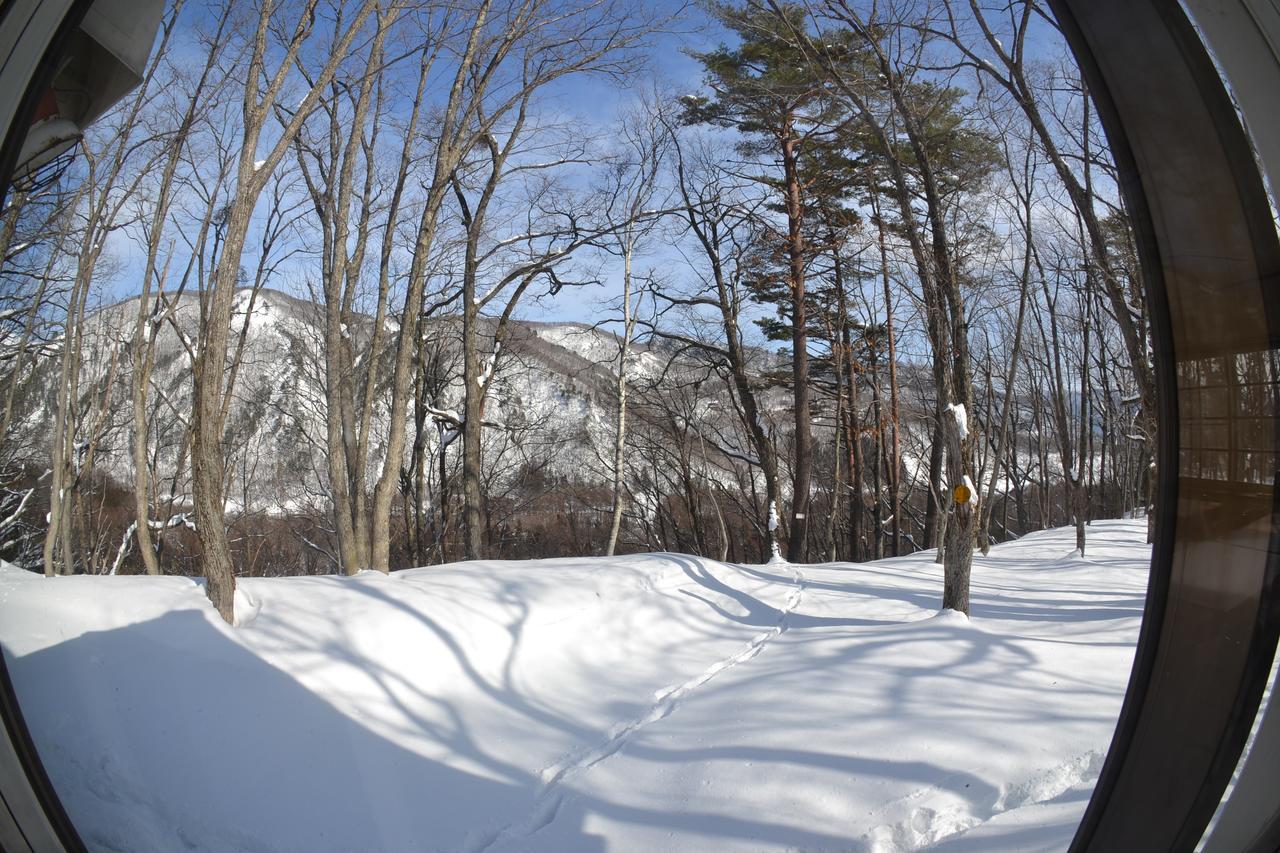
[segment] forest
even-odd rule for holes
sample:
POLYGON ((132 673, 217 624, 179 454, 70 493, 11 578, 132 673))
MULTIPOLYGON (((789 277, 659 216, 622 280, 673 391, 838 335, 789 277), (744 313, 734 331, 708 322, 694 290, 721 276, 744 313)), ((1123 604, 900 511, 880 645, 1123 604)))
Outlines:
POLYGON ((672 551, 738 562, 859 562, 934 548, 944 571, 943 607, 968 612, 972 553, 1043 528, 1072 524, 1083 556, 1092 519, 1148 516, 1158 474, 1148 316, 1138 259, 1111 156, 1087 88, 1050 13, 1038 0, 825 0, 639 4, 617 0, 287 0, 252 3, 170 0, 142 83, 60 158, 15 177, 0 215, 0 558, 44 574, 202 575, 213 606, 232 622, 236 577, 384 571, 463 560, 672 551))

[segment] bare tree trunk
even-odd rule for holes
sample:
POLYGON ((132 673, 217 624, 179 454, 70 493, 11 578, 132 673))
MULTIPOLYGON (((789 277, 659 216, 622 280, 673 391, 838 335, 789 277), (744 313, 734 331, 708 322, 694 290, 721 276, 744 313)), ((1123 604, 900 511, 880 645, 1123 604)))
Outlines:
MULTIPOLYGON (((176 299, 161 312, 162 297, 168 265, 160 273, 153 305, 152 282, 158 271, 158 256, 171 203, 175 174, 184 152, 188 137, 202 103, 211 72, 226 44, 223 33, 230 16, 229 6, 219 17, 216 30, 210 37, 204 65, 173 139, 169 142, 147 240, 147 256, 142 276, 142 287, 139 295, 132 356, 132 401, 133 435, 131 448, 134 468, 135 534, 145 573, 149 575, 160 575, 161 571, 152 535, 150 462, 148 451, 148 390, 154 365, 156 340, 161 324, 170 317, 177 306, 176 299)), ((200 225, 197 243, 203 244, 214 214, 211 195, 200 225)))
POLYGON ((845 430, 849 471, 851 499, 848 512, 849 516, 849 543, 852 561, 858 562, 865 559, 865 550, 863 546, 863 518, 865 511, 863 499, 864 491, 864 479, 859 420, 860 408, 858 388, 856 378, 851 365, 846 365, 846 375, 848 403, 846 409, 845 430))
POLYGON ((1089 490, 1086 480, 1086 468, 1092 469, 1092 461, 1089 456, 1091 430, 1090 369, 1091 306, 1093 299, 1092 274, 1086 272, 1086 304, 1082 306, 1083 338, 1083 347, 1080 354, 1081 361, 1080 410, 1077 455, 1077 468, 1074 477, 1073 513, 1075 517, 1077 550, 1084 556, 1086 543, 1086 523, 1088 519, 1089 490))
MULTIPOLYGON (((194 508, 198 535, 201 541, 206 593, 215 608, 227 623, 234 623, 235 576, 225 529, 223 484, 224 470, 222 407, 224 394, 223 381, 233 303, 235 275, 243 248, 252 210, 251 205, 241 204, 233 212, 227 223, 228 235, 224 245, 214 289, 209 299, 208 320, 202 320, 202 342, 194 367, 193 437, 191 454, 194 508), (236 257, 235 269, 227 269, 227 257, 236 257)), ((253 154, 241 154, 241 170, 245 168, 245 158, 253 154)))
POLYGON ((875 443, 875 455, 872 463, 873 477, 873 502, 872 511, 873 533, 873 557, 878 560, 884 558, 884 522, 882 509, 883 486, 882 477, 884 465, 884 428, 877 354, 873 351, 870 355, 871 365, 872 406, 875 443))
POLYGON ((733 246, 731 235, 724 233, 732 230, 732 204, 720 198, 717 185, 693 187, 678 137, 671 133, 676 156, 677 187, 683 206, 683 216, 703 250, 709 264, 715 293, 712 303, 719 312, 724 336, 724 349, 715 351, 729 366, 734 391, 741 406, 743 425, 756 455, 755 460, 765 479, 765 559, 781 559, 778 534, 780 526, 780 494, 777 458, 749 373, 748 359, 738 322, 739 294, 733 277, 721 252, 724 245, 733 246))
POLYGON ((224 469, 223 434, 229 388, 224 384, 234 295, 247 234, 257 200, 320 97, 375 5, 371 0, 363 2, 340 37, 335 38, 330 55, 265 159, 258 160, 258 140, 297 56, 309 36, 316 0, 308 0, 284 49, 280 64, 273 72, 266 68, 273 4, 264 2, 261 7, 250 53, 243 97, 243 131, 234 194, 226 212, 226 236, 202 308, 199 351, 194 366, 192 465, 194 503, 198 535, 202 545, 206 592, 216 610, 229 624, 234 622, 235 576, 225 529, 223 482, 224 469))
POLYGON ((804 562, 807 556, 808 524, 813 447, 812 438, 808 373, 808 341, 805 293, 805 242, 802 228, 803 214, 795 139, 789 135, 783 141, 782 149, 786 195, 785 204, 788 223, 787 249, 791 295, 792 360, 792 386, 794 406, 794 457, 791 519, 788 543, 788 561, 804 562))
POLYGON ((45 574, 74 571, 75 557, 72 545, 72 509, 81 472, 76 444, 80 372, 82 367, 84 323, 88 297, 107 236, 116 226, 116 219, 127 199, 131 197, 140 180, 135 176, 127 186, 119 185, 120 176, 133 151, 134 133, 158 63, 165 52, 173 27, 173 18, 181 8, 178 3, 163 26, 160 44, 149 62, 141 84, 122 116, 121 130, 102 152, 83 152, 88 171, 73 205, 84 202, 84 224, 75 261, 76 271, 68 301, 60 364, 58 407, 55 414, 51 456, 51 481, 49 523, 44 550, 45 574))
MULTIPOLYGON (((832 256, 833 283, 837 300, 837 329, 831 342, 837 353, 836 363, 837 407, 835 430, 837 437, 835 452, 838 472, 841 448, 838 435, 843 432, 850 488, 848 541, 851 560, 856 562, 862 559, 863 475, 859 422, 860 412, 857 378, 858 365, 853 348, 843 264, 835 234, 832 230, 828 236, 833 247, 832 256)), ((831 509, 833 541, 837 508, 833 505, 831 509)))
POLYGON ((931 435, 925 521, 923 535, 926 548, 941 548, 941 521, 945 512, 945 501, 941 499, 942 483, 942 473, 945 449, 942 405, 940 399, 935 407, 934 425, 931 435))
POLYGON ((478 309, 475 303, 475 274, 464 275, 463 304, 463 348, 465 385, 463 421, 463 512, 464 552, 467 559, 479 559, 482 552, 482 534, 483 530, 481 480, 483 419, 483 390, 480 386, 481 376, 477 337, 478 309))
MULTIPOLYGON (((146 335, 146 307, 149 301, 149 283, 144 283, 143 292, 139 297, 139 316, 135 334, 132 370, 133 382, 132 403, 133 425, 132 450, 134 469, 135 531, 140 555, 146 574, 157 575, 161 573, 150 530, 151 511, 150 506, 150 485, 148 452, 147 387, 150 377, 149 369, 154 351, 154 339, 146 335)), ((153 258, 148 259, 148 269, 154 265, 153 258)))
MULTIPOLYGON (((319 112, 328 120, 322 137, 310 144, 299 135, 294 142, 302 175, 313 203, 322 240, 320 300, 324 308, 322 360, 325 395, 326 474, 341 571, 349 575, 368 567, 367 520, 363 502, 369 409, 356 407, 357 359, 349 330, 355 323, 353 308, 369 236, 376 166, 373 160, 381 118, 380 76, 384 68, 384 43, 401 10, 394 5, 378 12, 365 68, 357 80, 339 80, 336 73, 328 85, 329 97, 321 102, 319 112), (363 179, 358 190, 357 164, 363 159, 363 179), (351 225, 352 205, 359 205, 354 232, 351 225), (343 103, 351 101, 351 115, 343 113, 343 103)), ((382 317, 378 317, 365 356, 366 390, 376 381, 373 374, 382 334, 382 317)), ((387 230, 396 223, 403 177, 399 177, 388 214, 387 230)), ((416 96, 408 133, 412 136, 421 93, 416 96)), ((428 48, 424 48, 424 66, 430 63, 428 48)), ((385 300, 380 292, 379 311, 384 310, 385 300)))
MULTIPOLYGON (((1020 354, 1026 304, 1029 290, 1029 275, 1021 282, 1019 305, 1015 326, 1015 335, 1010 354, 1009 367, 1005 377, 1004 390, 1005 397, 1002 404, 999 425, 1000 432, 995 449, 985 500, 980 510, 979 534, 981 549, 984 556, 989 553, 991 544, 990 528, 992 507, 994 502, 997 479, 1008 444, 1010 414, 1015 393, 1015 385, 1020 354)), ((1016 455, 1016 442, 1012 449, 1016 455)))
MULTIPOLYGON (((880 215, 879 194, 873 191, 871 197, 873 217, 877 227, 877 244, 880 263, 881 280, 885 304, 885 324, 890 390, 890 421, 892 425, 892 442, 888 464, 889 472, 888 483, 891 490, 892 535, 891 542, 891 556, 898 556, 901 552, 902 492, 901 481, 900 412, 893 307, 884 221, 880 215)), ((868 169, 868 183, 871 177, 868 169)))
MULTIPOLYGON (((405 445, 405 421, 412 356, 418 344, 406 330, 417 328, 411 320, 421 312, 431 253, 438 227, 438 216, 455 169, 474 144, 477 134, 463 122, 479 104, 468 100, 466 85, 479 51, 491 0, 483 1, 470 28, 465 49, 459 58, 448 100, 442 114, 433 175, 419 221, 402 316, 401 329, 397 335, 391 386, 390 427, 382 471, 375 487, 371 519, 371 568, 386 572, 390 571, 390 513, 405 445)), ((471 519, 467 521, 474 522, 476 553, 479 545, 479 518, 471 519)), ((464 317, 473 307, 469 300, 464 306, 464 317)), ((467 409, 479 408, 476 400, 468 402, 467 409)), ((475 394, 469 382, 465 393, 475 394)), ((472 98, 479 98, 483 93, 475 93, 472 98)), ((472 351, 472 369, 476 366, 472 351)), ((467 451, 464 435, 464 459, 467 451)), ((472 534, 466 533, 470 545, 472 534)))
MULTIPOLYGON (((1020 279, 1019 302, 1015 323, 1014 339, 1009 356, 1009 365, 1004 378, 1004 394, 999 423, 999 433, 985 499, 980 509, 979 542, 984 556, 989 553, 991 542, 990 529, 991 515, 998 475, 1008 442, 1010 415, 1016 393, 1015 388, 1018 364, 1020 360, 1026 306, 1029 293, 1033 250, 1032 193, 1033 169, 1028 158, 1025 169, 1027 181, 1022 199, 1022 222, 1025 240, 1024 255, 1020 279)), ((1016 442, 1012 450, 1016 456, 1016 442)))
MULTIPOLYGON (((840 514, 840 497, 845 485, 842 461, 845 412, 845 404, 842 384, 836 381, 836 404, 833 435, 833 479, 830 491, 831 502, 828 508, 827 539, 828 545, 827 562, 835 562, 838 558, 838 521, 840 514)), ((837 377, 842 373, 844 356, 836 345, 836 373, 837 377)), ((838 336, 833 336, 833 345, 838 340, 838 336)))
POLYGON ((620 345, 619 363, 616 380, 616 390, 618 405, 616 421, 613 463, 613 498, 611 525, 606 548, 606 556, 614 555, 619 534, 624 506, 627 396, 627 362, 634 325, 631 300, 632 294, 632 260, 634 242, 629 233, 624 242, 623 255, 624 260, 622 305, 623 311, 623 333, 620 345))

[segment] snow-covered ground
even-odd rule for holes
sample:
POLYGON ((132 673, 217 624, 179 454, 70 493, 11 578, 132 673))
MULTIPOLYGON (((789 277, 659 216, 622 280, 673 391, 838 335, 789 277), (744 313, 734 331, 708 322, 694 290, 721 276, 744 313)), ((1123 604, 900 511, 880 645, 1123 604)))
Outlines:
POLYGON ((30 727, 54 782, 90 848, 101 850, 389 851, 602 851, 912 850, 937 844, 949 851, 1064 850, 1086 803, 1118 714, 1141 615, 1149 555, 1142 520, 1093 523, 1087 559, 1074 556, 1071 529, 1033 534, 974 560, 972 620, 938 610, 941 570, 923 555, 862 565, 740 567, 678 555, 460 564, 381 575, 240 581, 240 627, 220 624, 194 580, 80 577, 51 579, 0 567, 0 639, 30 727))

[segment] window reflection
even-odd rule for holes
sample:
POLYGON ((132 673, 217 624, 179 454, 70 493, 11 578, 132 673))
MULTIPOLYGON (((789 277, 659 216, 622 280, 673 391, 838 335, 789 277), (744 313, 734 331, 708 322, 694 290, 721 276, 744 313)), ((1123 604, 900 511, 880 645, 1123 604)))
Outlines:
POLYGON ((1275 426, 1278 372, 1276 349, 1184 361, 1178 364, 1178 389, 1180 432, 1179 475, 1184 478, 1270 486, 1276 481, 1276 441, 1275 426))

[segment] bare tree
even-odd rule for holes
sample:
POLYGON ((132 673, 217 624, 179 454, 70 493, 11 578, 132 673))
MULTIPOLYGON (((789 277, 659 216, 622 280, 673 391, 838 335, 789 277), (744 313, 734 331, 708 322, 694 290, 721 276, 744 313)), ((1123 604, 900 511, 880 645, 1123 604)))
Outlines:
POLYGON ((1106 226, 1108 203, 1093 185, 1090 166, 1096 163, 1107 166, 1105 148, 1092 143, 1097 133, 1087 91, 1078 75, 1069 88, 1056 85, 1041 89, 1034 85, 1027 66, 1031 48, 1027 36, 1034 24, 1056 26, 1035 0, 1019 0, 996 11, 985 10, 977 0, 967 0, 968 16, 956 14, 952 0, 946 0, 948 26, 927 28, 929 32, 948 38, 975 72, 1003 89, 1023 113, 1082 222, 1102 290, 1110 305, 1110 315, 1119 328, 1142 401, 1142 425, 1149 449, 1154 447, 1155 390, 1153 369, 1148 356, 1148 325, 1142 286, 1136 269, 1126 270, 1106 226), (1061 88, 1074 89, 1084 106, 1077 121, 1055 121, 1052 93, 1061 88), (971 38, 964 25, 971 21, 979 38, 971 38), (1056 130, 1077 130, 1066 138, 1056 130), (1009 45, 999 37, 1002 23, 1009 45))
MULTIPOLYGON (((444 43, 442 29, 450 16, 428 14, 414 22, 424 26, 416 90, 413 94, 385 224, 375 316, 366 334, 361 336, 355 313, 363 288, 365 257, 374 228, 375 201, 378 191, 376 153, 384 116, 388 37, 402 10, 395 5, 378 10, 373 36, 365 53, 354 55, 332 76, 313 119, 293 140, 321 235, 321 301, 325 309, 322 353, 324 370, 327 475, 341 568, 350 575, 372 564, 366 481, 377 366, 385 334, 384 324, 391 281, 389 268, 394 232, 413 158, 425 87, 435 60, 444 43)), ((303 56, 295 60, 301 75, 310 80, 310 71, 303 56)), ((282 123, 292 118, 286 108, 276 107, 282 123)))
POLYGON ((1016 442, 1010 443, 1010 421, 1016 393, 1017 373, 1022 354, 1023 330, 1033 268, 1033 243, 1034 239, 1033 206, 1036 165, 1034 152, 1029 149, 1024 152, 1022 173, 1018 175, 1013 167, 1014 159, 1005 145, 1006 164, 1010 172, 1010 185, 1018 195, 1015 214, 1021 227, 1024 244, 1022 262, 1018 277, 1019 291, 1013 339, 1008 356, 1008 364, 1003 380, 1003 399, 997 424, 998 438, 993 453, 985 497, 981 504, 978 531, 978 541, 984 555, 988 554, 991 542, 990 527, 998 477, 1002 465, 1008 472, 1009 468, 1005 461, 1005 451, 1011 448, 1016 457, 1017 449, 1016 442))
POLYGON ((611 163, 606 194, 614 211, 609 218, 621 223, 614 237, 616 244, 612 247, 623 259, 621 308, 622 316, 616 384, 617 407, 612 464, 612 516, 605 554, 611 557, 615 552, 622 520, 625 500, 628 361, 637 318, 633 297, 637 291, 634 287, 633 262, 640 241, 658 222, 652 212, 659 189, 658 180, 669 143, 669 137, 660 114, 661 104, 656 96, 647 100, 627 118, 620 130, 623 145, 611 163))
POLYGON ((177 2, 170 10, 162 26, 160 39, 136 92, 116 116, 109 132, 102 133, 100 147, 95 141, 80 146, 85 172, 75 206, 79 239, 74 256, 74 275, 68 297, 59 360, 58 399, 54 417, 50 465, 50 509, 44 549, 45 575, 75 571, 72 513, 79 485, 87 479, 108 415, 122 347, 121 340, 92 342, 89 346, 110 346, 109 367, 102 381, 88 393, 97 402, 88 402, 87 411, 82 411, 81 380, 88 336, 112 335, 113 330, 99 326, 93 331, 86 330, 86 316, 108 236, 124 226, 123 215, 149 169, 136 163, 140 157, 156 162, 159 151, 141 136, 143 111, 156 95, 155 81, 157 68, 165 57, 182 4, 177 2))
MULTIPOLYGON (((170 321, 178 299, 166 301, 163 294, 172 253, 161 267, 160 256, 180 165, 194 126, 210 94, 211 78, 227 44, 224 34, 230 22, 230 7, 224 7, 208 40, 204 64, 191 90, 182 94, 184 103, 174 130, 166 141, 153 203, 142 215, 146 254, 131 348, 133 485, 136 517, 133 527, 145 572, 152 575, 161 574, 152 535, 153 526, 163 530, 169 519, 153 521, 151 509, 151 469, 148 444, 148 392, 155 361, 156 340, 164 323, 170 321)), ((215 213, 214 204, 208 203, 200 222, 197 242, 203 242, 215 213)), ((191 274, 192 255, 176 292, 180 296, 191 274)), ((126 539, 116 560, 116 570, 125 552, 126 539)), ((217 174, 213 183, 220 183, 226 174, 217 174)), ((211 192, 208 197, 211 203, 218 196, 211 192)), ((166 31, 172 28, 173 20, 166 23, 166 31)))
POLYGON ((720 325, 714 341, 662 331, 661 336, 698 352, 727 368, 732 378, 733 394, 750 448, 719 446, 719 451, 736 457, 762 472, 765 488, 761 525, 765 532, 766 558, 782 559, 779 538, 781 500, 777 453, 771 437, 753 375, 751 354, 744 340, 740 319, 747 296, 746 278, 758 220, 753 206, 737 196, 735 181, 720 169, 716 152, 708 144, 696 144, 691 152, 671 127, 676 173, 676 188, 682 215, 702 263, 697 290, 685 297, 659 291, 657 297, 669 306, 695 310, 706 308, 714 311, 720 325))
MULTIPOLYGON (((458 53, 452 85, 439 117, 433 168, 417 229, 405 300, 404 322, 397 337, 391 386, 390 425, 385 463, 374 490, 372 568, 389 568, 389 517, 405 447, 405 415, 409 393, 410 369, 416 344, 404 330, 412 327, 409 318, 424 310, 424 295, 441 208, 449 195, 458 196, 458 170, 467 158, 480 151, 488 157, 488 176, 479 192, 501 180, 527 119, 527 111, 535 93, 553 81, 575 72, 620 70, 629 49, 651 29, 649 21, 615 2, 587 2, 557 5, 553 15, 547 0, 523 0, 495 7, 493 0, 481 0, 458 53), (512 146, 497 143, 500 132, 512 146)), ((475 341, 478 314, 476 282, 465 275, 461 294, 464 323, 464 491, 467 553, 479 553, 482 526, 479 503, 481 408, 487 382, 475 341)), ((544 258, 497 281, 485 298, 494 299, 510 284, 520 293, 556 263, 544 258)), ((483 219, 469 211, 468 252, 478 262, 483 219)), ((507 294, 507 303, 513 311, 520 297, 507 294)))
POLYGON ((328 57, 305 91, 297 108, 263 158, 258 157, 263 131, 282 93, 296 58, 312 37, 317 21, 317 0, 307 0, 295 11, 294 26, 282 32, 275 24, 284 10, 274 2, 262 2, 250 45, 242 105, 242 134, 233 194, 225 210, 225 235, 209 287, 202 294, 198 350, 194 368, 192 469, 196 522, 202 548, 207 595, 226 622, 233 623, 235 576, 225 530, 222 449, 225 413, 229 398, 226 383, 228 340, 240 263, 255 205, 305 121, 376 7, 374 0, 362 2, 348 21, 340 17, 332 23, 339 34, 330 42, 328 57), (280 51, 274 69, 269 67, 279 45, 280 51))
POLYGON ((977 493, 968 472, 973 470, 974 433, 969 430, 968 413, 974 409, 967 320, 945 197, 958 189, 937 170, 939 152, 929 128, 945 108, 936 88, 917 85, 916 77, 923 65, 924 40, 908 38, 911 21, 901 10, 862 9, 859 4, 838 0, 820 3, 820 19, 845 28, 854 35, 866 62, 846 63, 844 53, 821 45, 774 0, 766 0, 780 21, 786 22, 798 52, 823 69, 846 102, 889 175, 886 193, 897 206, 899 223, 909 243, 923 297, 929 337, 933 347, 935 384, 946 446, 946 467, 951 496, 964 499, 951 500, 944 545, 944 607, 968 613, 969 579, 976 526, 977 493), (917 212, 917 201, 923 205, 923 218, 917 212))

